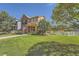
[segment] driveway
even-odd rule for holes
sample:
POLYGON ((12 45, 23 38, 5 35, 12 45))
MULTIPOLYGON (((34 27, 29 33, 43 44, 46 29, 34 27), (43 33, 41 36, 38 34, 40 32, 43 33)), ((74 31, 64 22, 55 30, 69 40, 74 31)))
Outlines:
POLYGON ((16 37, 23 36, 27 34, 23 34, 21 35, 16 35, 8 36, 0 37, 0 39, 4 39, 16 37))

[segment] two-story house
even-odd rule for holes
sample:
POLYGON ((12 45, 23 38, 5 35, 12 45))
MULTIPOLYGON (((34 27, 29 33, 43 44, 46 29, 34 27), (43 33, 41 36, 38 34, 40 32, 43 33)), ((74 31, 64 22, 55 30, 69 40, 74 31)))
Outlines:
POLYGON ((37 32, 38 28, 36 27, 38 27, 38 23, 42 20, 46 19, 45 18, 44 16, 39 16, 29 17, 25 15, 23 15, 21 19, 22 24, 21 29, 24 33, 27 32, 27 33, 30 32, 37 32))

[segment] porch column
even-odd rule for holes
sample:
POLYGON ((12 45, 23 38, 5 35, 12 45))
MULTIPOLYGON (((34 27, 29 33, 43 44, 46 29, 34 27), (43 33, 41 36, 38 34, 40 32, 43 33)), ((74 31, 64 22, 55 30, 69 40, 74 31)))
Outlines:
POLYGON ((35 26, 35 30, 37 33, 37 26, 35 26))

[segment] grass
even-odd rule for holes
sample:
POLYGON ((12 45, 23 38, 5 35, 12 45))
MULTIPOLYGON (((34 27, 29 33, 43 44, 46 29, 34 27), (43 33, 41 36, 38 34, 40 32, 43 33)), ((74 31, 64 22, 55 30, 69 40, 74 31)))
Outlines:
POLYGON ((53 41, 58 42, 65 44, 74 44, 79 45, 79 36, 66 36, 52 35, 47 36, 33 35, 28 35, 24 36, 13 38, 8 39, 0 40, 0 55, 6 55, 4 54, 11 56, 23 56, 27 54, 29 49, 30 48, 35 44, 42 42, 49 42, 53 41))

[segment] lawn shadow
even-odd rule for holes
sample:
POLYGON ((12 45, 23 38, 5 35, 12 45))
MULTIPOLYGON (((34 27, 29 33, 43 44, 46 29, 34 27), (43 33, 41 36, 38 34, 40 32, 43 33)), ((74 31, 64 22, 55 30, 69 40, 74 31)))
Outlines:
POLYGON ((51 41, 53 42, 41 42, 34 45, 28 50, 28 54, 25 55, 27 56, 79 56, 79 45, 71 44, 62 44, 57 42, 51 41))

